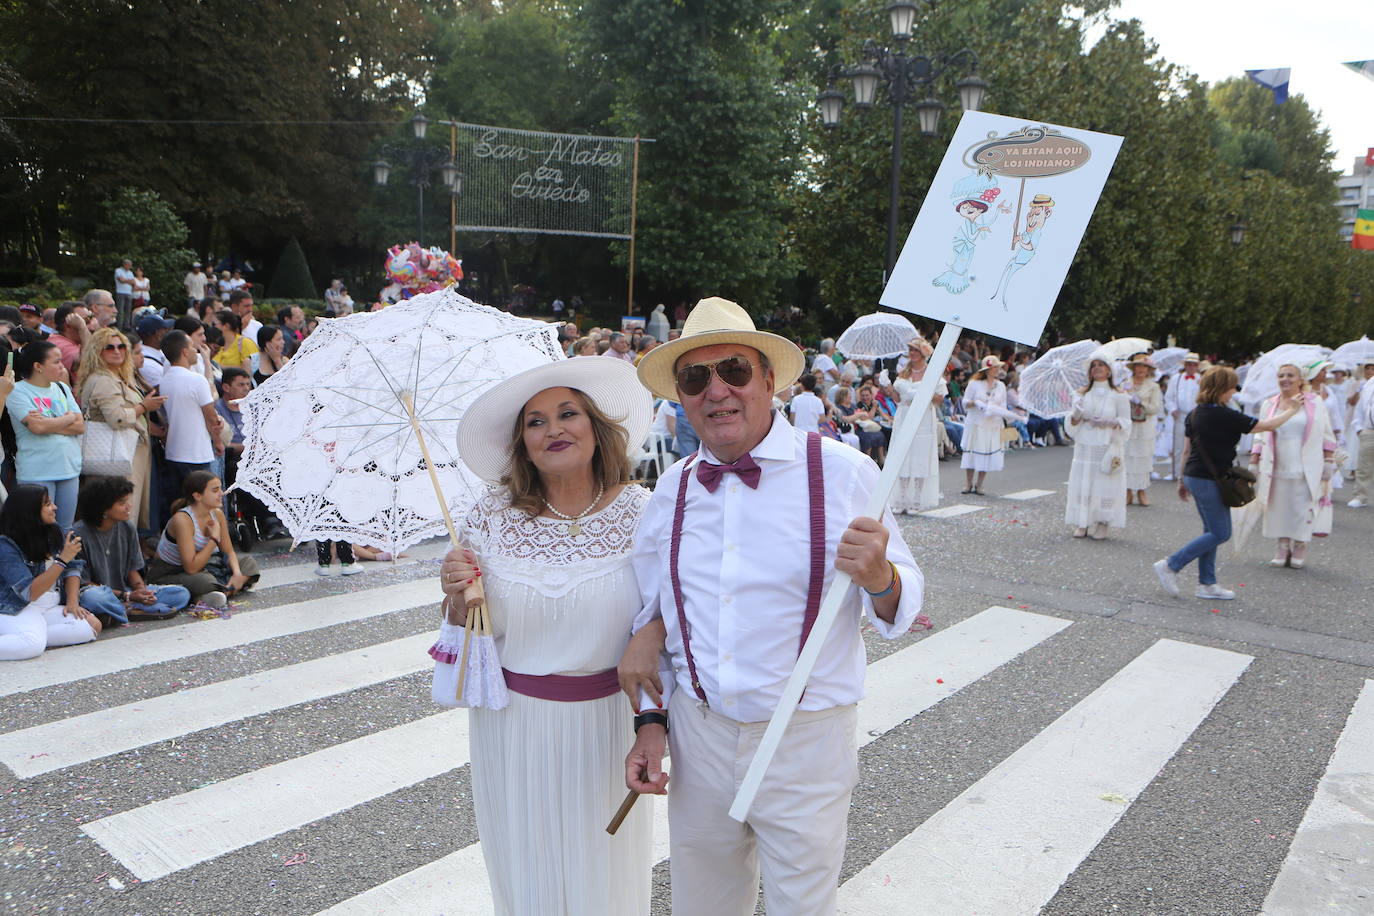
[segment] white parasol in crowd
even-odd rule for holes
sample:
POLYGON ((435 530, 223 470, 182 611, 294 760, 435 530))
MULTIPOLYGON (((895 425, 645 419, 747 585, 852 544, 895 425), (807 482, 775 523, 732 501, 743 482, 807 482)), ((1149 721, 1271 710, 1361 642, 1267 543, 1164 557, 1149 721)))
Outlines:
POLYGON ((1096 340, 1086 339, 1052 348, 1021 370, 1018 394, 1021 405, 1029 411, 1046 418, 1067 417, 1072 410, 1074 394, 1087 383, 1087 367, 1089 359, 1102 347, 1096 340))
POLYGON ((1342 344, 1333 351, 1330 358, 1334 364, 1351 372, 1361 365, 1374 363, 1374 342, 1367 336, 1363 336, 1358 340, 1352 341, 1342 344))
POLYGON ((842 333, 836 342, 836 349, 848 359, 874 359, 905 354, 907 343, 913 338, 919 336, 919 332, 908 318, 900 314, 882 312, 861 316, 842 333))
MULTIPOLYGON (((461 463, 456 452, 457 428, 466 407, 490 386, 523 369, 564 358, 554 325, 511 315, 473 302, 451 288, 414 297, 376 312, 323 321, 284 367, 242 401, 245 447, 235 486, 254 494, 278 515, 296 540, 321 539, 358 541, 396 553, 422 539, 446 534, 458 545, 452 514, 465 512, 486 489, 481 480, 461 463)), ((500 675, 479 588, 467 594, 469 639, 465 640, 462 669, 471 666, 482 682, 500 675)))
POLYGON ((1184 359, 1189 351, 1186 347, 1175 347, 1162 348, 1153 352, 1150 358, 1155 364, 1157 377, 1174 374, 1182 368, 1184 359))
POLYGON ((1278 393, 1278 382, 1277 373, 1280 366, 1290 364, 1300 367, 1322 358, 1329 358, 1332 349, 1320 345, 1288 343, 1275 347, 1262 355, 1251 365, 1242 388, 1233 399, 1248 412, 1254 412, 1264 400, 1278 393))

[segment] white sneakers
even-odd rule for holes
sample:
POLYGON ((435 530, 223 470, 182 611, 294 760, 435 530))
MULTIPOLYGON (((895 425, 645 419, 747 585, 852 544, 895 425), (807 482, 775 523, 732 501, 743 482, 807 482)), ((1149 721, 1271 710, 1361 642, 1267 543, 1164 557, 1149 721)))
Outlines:
POLYGON ((319 565, 315 570, 316 575, 329 578, 355 575, 364 572, 364 569, 356 563, 350 564, 341 564, 337 568, 332 565, 319 565))
POLYGON ((201 595, 198 602, 210 608, 219 609, 224 608, 227 604, 227 597, 223 592, 217 591, 212 591, 201 595))
POLYGON ((1357 509, 1366 507, 1368 503, 1358 498, 1354 498, 1347 502, 1348 507, 1357 509))
POLYGON ((1211 584, 1207 585, 1199 585, 1194 595, 1198 598, 1217 600, 1233 600, 1236 596, 1235 592, 1222 587, 1216 584, 1211 584))
POLYGON ((1180 594, 1180 590, 1177 577, 1177 573, 1168 566, 1167 558, 1160 560, 1153 564, 1153 568, 1163 588, 1171 595, 1176 597, 1180 594))

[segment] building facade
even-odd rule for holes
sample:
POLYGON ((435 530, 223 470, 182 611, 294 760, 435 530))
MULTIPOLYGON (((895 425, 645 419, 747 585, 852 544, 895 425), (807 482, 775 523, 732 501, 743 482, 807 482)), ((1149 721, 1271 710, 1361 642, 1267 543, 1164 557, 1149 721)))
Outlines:
POLYGON ((1341 213, 1340 236, 1342 241, 1349 242, 1352 237, 1358 209, 1374 209, 1374 169, 1367 164, 1365 157, 1355 157, 1351 173, 1339 176, 1336 180, 1337 197, 1335 205, 1341 213))

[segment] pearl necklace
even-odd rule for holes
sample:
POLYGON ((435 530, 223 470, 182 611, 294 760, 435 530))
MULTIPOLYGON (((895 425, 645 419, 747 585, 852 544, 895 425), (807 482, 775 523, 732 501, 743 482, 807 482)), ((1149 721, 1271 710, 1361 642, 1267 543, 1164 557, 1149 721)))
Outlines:
POLYGON ((558 510, 546 499, 545 507, 557 517, 570 523, 567 527, 567 533, 572 536, 580 536, 581 530, 580 521, 592 511, 604 494, 605 489, 604 482, 599 488, 591 503, 583 510, 575 516, 568 515, 558 510))

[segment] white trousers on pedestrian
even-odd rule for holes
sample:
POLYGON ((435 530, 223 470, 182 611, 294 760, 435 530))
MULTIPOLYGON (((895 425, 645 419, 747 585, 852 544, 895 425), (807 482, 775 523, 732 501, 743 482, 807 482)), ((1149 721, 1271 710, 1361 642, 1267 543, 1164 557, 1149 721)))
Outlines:
POLYGON ((844 854, 850 798, 857 780, 856 705, 795 712, 744 824, 731 819, 728 811, 767 726, 767 722, 742 723, 717 714, 680 689, 670 700, 671 781, 668 795, 674 916, 751 916, 755 913, 761 873, 768 916, 825 916, 836 912, 839 876, 844 854))
POLYGON ((97 635, 85 619, 65 615, 63 605, 56 590, 45 593, 14 615, 0 614, 0 660, 22 660, 40 656, 45 648, 72 645, 93 641, 97 635))
POLYGON ((1185 422, 1185 417, 1174 418, 1173 429, 1173 446, 1170 465, 1172 474, 1175 480, 1181 480, 1183 469, 1181 464, 1186 437, 1185 422))

